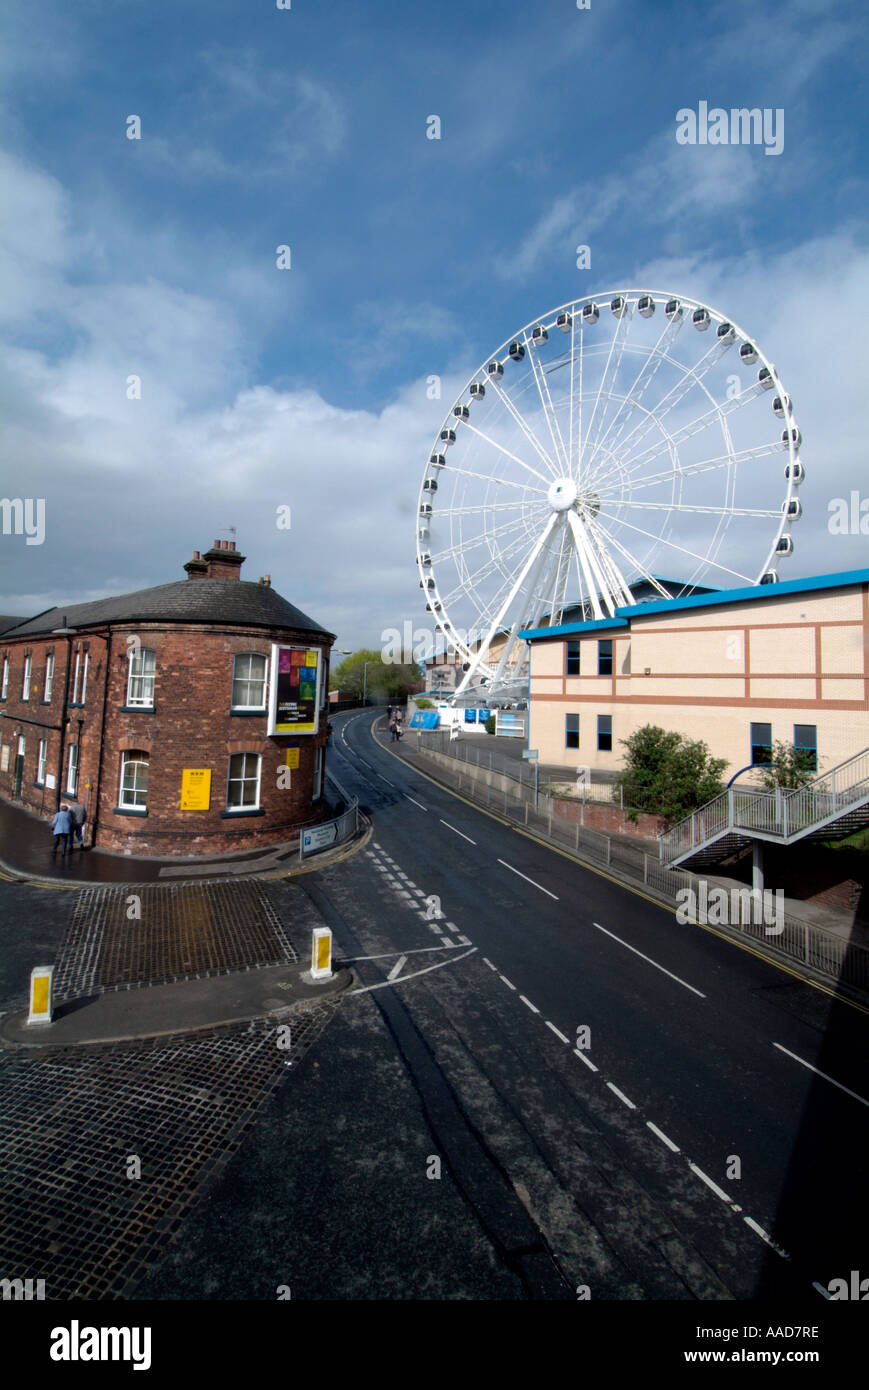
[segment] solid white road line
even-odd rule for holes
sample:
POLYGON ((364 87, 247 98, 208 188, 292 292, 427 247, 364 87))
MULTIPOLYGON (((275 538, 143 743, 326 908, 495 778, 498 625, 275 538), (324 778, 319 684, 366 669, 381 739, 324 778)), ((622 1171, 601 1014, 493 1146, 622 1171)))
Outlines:
POLYGON ((412 797, 405 793, 406 798, 422 810, 427 812, 427 808, 412 797))
POLYGON ((632 1110, 636 1109, 635 1104, 611 1082, 607 1082, 606 1085, 626 1106, 632 1110))
POLYGON ((689 1160, 689 1168, 722 1200, 731 1205, 733 1199, 726 1194, 718 1185, 695 1164, 689 1160))
POLYGON ((646 1124, 652 1131, 672 1152, 676 1153, 680 1152, 679 1147, 675 1144, 651 1121, 647 1121, 646 1124))
MULTIPOLYGON (((394 958, 396 954, 395 950, 389 952, 366 956, 347 958, 340 958, 336 957, 336 963, 343 967, 361 961, 365 961, 394 958)), ((440 945, 424 948, 416 948, 408 949, 404 954, 406 957, 412 954, 427 953, 431 953, 445 949, 440 945)))
POLYGON ((682 985, 689 990, 702 998, 706 998, 705 994, 680 978, 622 939, 594 921, 594 926, 618 942, 663 973, 682 985))
POLYGON ((586 1056, 584 1052, 578 1049, 574 1048, 574 1053, 580 1060, 584 1062, 587 1067, 595 1073, 600 1069, 586 1056))
POLYGON ((400 973, 407 961, 407 955, 403 954, 388 973, 387 978, 390 981, 395 979, 400 973))
POLYGON ((441 818, 439 818, 441 823, 458 835, 465 839, 467 841, 475 845, 477 842, 441 818))
POLYGON ((531 1010, 536 1014, 540 1014, 540 1010, 529 1000, 525 996, 520 994, 520 1000, 531 1010))
POLYGON ((550 1021, 546 1020, 546 1026, 549 1027, 562 1042, 569 1045, 570 1040, 553 1024, 550 1021))
POLYGON ((399 985, 430 972, 457 963, 475 953, 478 948, 474 947, 460 956, 454 956, 452 961, 444 961, 428 967, 424 969, 402 977, 394 981, 387 980, 374 985, 349 991, 349 996, 354 996, 384 988, 399 985))
POLYGON ((776 1042, 773 1046, 826 1080, 866 1106, 869 1102, 857 1093, 844 1086, 844 1085, 795 1054, 776 1042))
POLYGON ((509 981, 506 976, 500 973, 499 977, 512 991, 516 991, 516 986, 509 981))
POLYGON ((555 900, 559 900, 557 896, 546 889, 541 885, 519 871, 502 859, 498 859, 498 862, 516 874, 555 900))
POLYGON ((744 1216, 744 1221, 753 1230, 772 1248, 782 1257, 786 1259, 790 1257, 782 1250, 761 1226, 750 1217, 744 1216))

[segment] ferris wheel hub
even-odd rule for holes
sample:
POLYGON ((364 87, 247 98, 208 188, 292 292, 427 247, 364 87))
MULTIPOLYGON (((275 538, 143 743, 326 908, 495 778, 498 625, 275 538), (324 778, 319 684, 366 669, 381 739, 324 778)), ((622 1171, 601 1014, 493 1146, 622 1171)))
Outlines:
POLYGON ((547 495, 549 504, 555 512, 564 512, 570 509, 576 502, 578 495, 577 483, 570 477, 563 476, 554 480, 548 489, 547 495))

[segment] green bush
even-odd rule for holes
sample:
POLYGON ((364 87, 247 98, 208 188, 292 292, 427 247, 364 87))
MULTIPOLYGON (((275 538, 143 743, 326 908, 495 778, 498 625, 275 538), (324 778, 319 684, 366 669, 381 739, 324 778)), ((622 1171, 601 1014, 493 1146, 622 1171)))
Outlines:
POLYGON ((433 702, 424 697, 418 697, 413 701, 418 709, 423 709, 428 710, 434 708, 433 702))
POLYGON ((488 734, 494 735, 496 732, 496 716, 492 714, 488 716, 485 722, 485 729, 488 734))
POLYGON ((712 758, 706 743, 686 739, 682 734, 647 724, 621 743, 626 750, 626 763, 616 782, 624 789, 624 807, 657 815, 671 821, 680 819, 715 797, 724 789, 721 775, 727 764, 725 759, 712 758))

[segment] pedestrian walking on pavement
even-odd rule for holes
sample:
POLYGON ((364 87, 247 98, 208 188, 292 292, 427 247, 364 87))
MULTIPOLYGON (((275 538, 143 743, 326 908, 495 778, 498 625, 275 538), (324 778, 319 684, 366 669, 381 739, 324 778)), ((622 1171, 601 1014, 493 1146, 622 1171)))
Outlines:
POLYGON ((71 826, 69 843, 70 851, 75 847, 76 839, 79 848, 83 850, 83 829, 86 819, 86 807, 77 801, 68 803, 68 808, 71 819, 71 826))
POLYGON ((390 731, 390 741, 396 741, 398 727, 396 719, 394 717, 390 723, 389 727, 390 731))
POLYGON ((62 804, 53 819, 52 830, 54 837, 54 845, 53 854, 57 853, 58 844, 60 840, 62 856, 66 856, 68 840, 72 824, 72 819, 66 804, 62 804))

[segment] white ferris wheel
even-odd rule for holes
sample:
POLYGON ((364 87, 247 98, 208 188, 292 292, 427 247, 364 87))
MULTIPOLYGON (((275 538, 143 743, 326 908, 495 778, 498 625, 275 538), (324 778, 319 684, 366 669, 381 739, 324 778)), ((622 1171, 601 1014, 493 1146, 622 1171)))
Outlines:
POLYGON ((568 621, 605 618, 640 599, 680 597, 700 586, 721 589, 776 582, 778 561, 794 551, 790 527, 802 514, 796 491, 804 476, 792 404, 773 366, 740 327, 707 305, 660 291, 620 290, 566 304, 529 323, 487 358, 467 382, 438 433, 421 480, 416 530, 419 582, 446 649, 457 653, 465 671, 453 697, 505 702, 527 692, 528 667, 523 631, 568 621))

